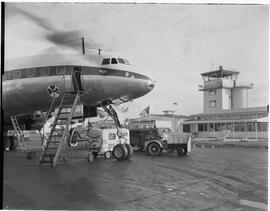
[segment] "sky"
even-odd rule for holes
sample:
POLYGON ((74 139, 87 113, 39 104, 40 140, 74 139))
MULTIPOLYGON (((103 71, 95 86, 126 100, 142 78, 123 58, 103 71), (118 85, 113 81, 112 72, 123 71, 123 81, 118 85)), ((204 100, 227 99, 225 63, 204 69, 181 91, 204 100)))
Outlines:
POLYGON ((200 73, 216 70, 220 64, 226 69, 240 72, 238 82, 254 82, 254 88, 249 91, 249 106, 254 107, 268 105, 268 73, 269 9, 269 5, 214 5, 192 4, 143 4, 65 3, 8 3, 6 23, 6 57, 9 58, 32 55, 71 51, 60 46, 48 39, 48 35, 51 30, 67 31, 74 30, 80 31, 88 42, 88 46, 99 46, 107 52, 126 57, 131 63, 144 68, 153 75, 156 85, 152 92, 127 104, 129 108, 127 115, 134 117, 150 104, 150 113, 161 114, 163 110, 173 109, 179 114, 188 115, 203 112, 203 93, 198 90, 198 85, 203 84, 200 73), (43 18, 44 22, 33 21, 33 17, 43 18), (25 11, 29 15, 22 15, 21 10, 25 11))

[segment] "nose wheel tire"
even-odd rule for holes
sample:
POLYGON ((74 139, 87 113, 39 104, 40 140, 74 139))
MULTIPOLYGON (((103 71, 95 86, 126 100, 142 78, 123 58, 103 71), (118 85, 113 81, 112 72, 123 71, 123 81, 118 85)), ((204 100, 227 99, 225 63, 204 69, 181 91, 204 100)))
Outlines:
POLYGON ((128 151, 127 160, 130 160, 131 156, 132 158, 133 153, 133 149, 131 145, 129 144, 125 144, 126 147, 128 151))
POLYGON ((177 152, 178 156, 182 156, 186 154, 186 150, 182 147, 179 147, 177 150, 177 152))
POLYGON ((128 151, 127 147, 123 144, 117 144, 114 148, 112 153, 114 158, 119 161, 122 161, 127 159, 128 155, 128 151))
POLYGON ((148 151, 150 155, 154 155, 155 156, 160 155, 162 149, 161 148, 158 143, 152 142, 154 143, 150 143, 148 147, 148 151))

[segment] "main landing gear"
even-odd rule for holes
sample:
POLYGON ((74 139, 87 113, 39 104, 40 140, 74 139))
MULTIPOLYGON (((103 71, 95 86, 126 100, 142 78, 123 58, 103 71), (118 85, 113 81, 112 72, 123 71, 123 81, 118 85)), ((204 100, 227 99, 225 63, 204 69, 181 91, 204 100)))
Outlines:
POLYGON ((110 102, 105 102, 100 105, 103 107, 103 108, 114 121, 117 129, 117 135, 120 141, 119 141, 120 143, 114 146, 112 153, 112 155, 115 159, 119 161, 130 160, 133 154, 133 149, 131 145, 126 143, 127 141, 123 134, 122 132, 121 134, 121 125, 117 114, 113 107, 111 106, 110 102))
POLYGON ((133 154, 133 150, 131 145, 127 144, 117 144, 114 148, 112 153, 114 158, 119 161, 127 160, 131 160, 130 159, 133 154))

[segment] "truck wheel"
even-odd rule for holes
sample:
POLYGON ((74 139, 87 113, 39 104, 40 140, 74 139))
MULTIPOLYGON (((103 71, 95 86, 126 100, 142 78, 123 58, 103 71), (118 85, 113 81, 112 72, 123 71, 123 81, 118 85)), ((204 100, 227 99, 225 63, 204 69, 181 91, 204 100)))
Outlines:
POLYGON ((127 147, 123 144, 117 144, 114 148, 112 153, 114 158, 119 161, 127 160, 126 159, 128 155, 128 152, 127 147))
POLYGON ((104 158, 106 159, 110 159, 111 157, 111 152, 110 151, 106 151, 104 154, 104 158))
POLYGON ((29 151, 27 153, 27 159, 31 159, 35 158, 36 154, 35 152, 29 151))
POLYGON ((98 152, 92 152, 93 156, 94 156, 94 160, 97 158, 98 154, 98 152))
POLYGON ((17 149, 18 143, 18 138, 14 136, 12 136, 11 138, 10 136, 11 146, 10 144, 10 149, 11 151, 15 151, 17 149))
POLYGON ((129 144, 125 144, 126 147, 128 152, 127 159, 128 160, 130 160, 131 156, 132 158, 133 153, 133 149, 131 145, 129 144))
POLYGON ((155 155, 155 156, 160 154, 161 152, 161 148, 158 143, 152 142, 154 143, 150 143, 148 147, 148 150, 149 154, 154 155, 155 155))
POLYGON ((186 150, 182 147, 179 147, 177 150, 177 152, 178 156, 182 156, 186 154, 186 150))
POLYGON ((94 159, 94 154, 91 152, 89 152, 88 157, 88 162, 91 163, 93 162, 95 158, 94 159))
POLYGON ((8 136, 4 136, 4 149, 7 151, 9 151, 11 146, 11 141, 9 137, 8 136))

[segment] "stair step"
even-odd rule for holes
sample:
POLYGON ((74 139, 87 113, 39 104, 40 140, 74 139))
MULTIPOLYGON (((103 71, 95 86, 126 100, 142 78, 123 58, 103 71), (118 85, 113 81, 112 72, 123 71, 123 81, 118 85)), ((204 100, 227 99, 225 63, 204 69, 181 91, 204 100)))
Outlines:
POLYGON ((43 154, 43 157, 50 157, 55 156, 55 153, 51 154, 53 153, 46 153, 48 154, 43 154))
POLYGON ((53 150, 58 149, 59 146, 50 146, 45 149, 49 150, 53 150))
POLYGON ((51 143, 54 144, 59 144, 61 142, 59 141, 50 141, 50 145, 51 143))
POLYGON ((62 108, 67 108, 71 109, 72 107, 71 106, 63 105, 62 108))
POLYGON ((64 135, 62 134, 54 134, 50 137, 62 137, 64 135))
POLYGON ((63 131, 65 130, 63 129, 58 128, 60 129, 55 129, 54 132, 63 131))
POLYGON ((59 117, 58 120, 68 120, 68 117, 59 117))
POLYGON ((71 91, 69 92, 65 92, 65 94, 72 94, 76 95, 77 93, 78 92, 71 91))
POLYGON ((61 112, 58 114, 70 114, 70 112, 61 112))
POLYGON ((41 159, 40 164, 45 163, 53 163, 53 160, 42 160, 41 159))

